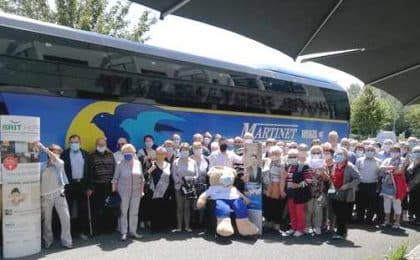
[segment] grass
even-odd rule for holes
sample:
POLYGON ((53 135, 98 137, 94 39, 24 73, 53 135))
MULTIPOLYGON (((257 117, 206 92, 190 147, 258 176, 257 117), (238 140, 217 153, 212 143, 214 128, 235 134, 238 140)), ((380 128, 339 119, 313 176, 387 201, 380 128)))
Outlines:
POLYGON ((388 256, 385 257, 386 260, 404 260, 406 259, 405 256, 408 252, 408 243, 403 243, 398 247, 391 251, 388 256))

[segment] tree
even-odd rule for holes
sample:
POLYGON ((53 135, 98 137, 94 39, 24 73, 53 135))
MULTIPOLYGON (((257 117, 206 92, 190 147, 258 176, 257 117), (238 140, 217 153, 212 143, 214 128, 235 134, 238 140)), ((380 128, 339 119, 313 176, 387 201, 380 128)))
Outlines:
POLYGON ((351 118, 352 132, 364 136, 372 136, 376 135, 376 132, 383 127, 388 117, 389 120, 389 112, 387 108, 385 103, 383 102, 375 95, 374 90, 371 86, 365 86, 361 94, 352 102, 351 107, 351 118))
POLYGON ((108 0, 55 0, 56 10, 49 6, 48 0, 0 0, 0 7, 3 11, 43 21, 54 23, 88 31, 92 31, 112 36, 140 42, 143 42, 149 38, 145 34, 149 31, 151 26, 156 23, 157 19, 151 15, 150 11, 144 11, 138 19, 134 26, 130 27, 130 22, 127 17, 129 11, 132 3, 128 1, 119 1, 108 9, 108 0))
POLYGON ((350 103, 358 97, 362 90, 362 87, 358 84, 353 84, 355 83, 351 84, 349 88, 348 89, 348 95, 350 103))
POLYGON ((412 135, 416 135, 414 136, 420 137, 420 105, 413 105, 406 107, 404 110, 404 116, 406 123, 407 121, 408 126, 406 134, 406 137, 412 135))

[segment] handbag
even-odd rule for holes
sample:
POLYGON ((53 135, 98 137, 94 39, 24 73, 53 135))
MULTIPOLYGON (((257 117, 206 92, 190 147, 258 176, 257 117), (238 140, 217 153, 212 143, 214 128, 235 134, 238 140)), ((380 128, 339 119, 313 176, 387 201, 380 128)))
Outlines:
POLYGON ((198 198, 197 193, 196 187, 195 186, 195 182, 194 178, 187 178, 183 177, 183 183, 181 187, 181 191, 186 199, 189 200, 193 200, 198 198))
POLYGON ((334 185, 332 184, 330 188, 329 188, 327 193, 327 197, 332 200, 343 201, 345 201, 345 192, 340 190, 335 189, 334 185))
POLYGON ((105 199, 105 203, 104 205, 105 209, 107 209, 111 210, 116 217, 119 217, 121 213, 120 207, 121 205, 121 198, 118 192, 113 192, 105 199))

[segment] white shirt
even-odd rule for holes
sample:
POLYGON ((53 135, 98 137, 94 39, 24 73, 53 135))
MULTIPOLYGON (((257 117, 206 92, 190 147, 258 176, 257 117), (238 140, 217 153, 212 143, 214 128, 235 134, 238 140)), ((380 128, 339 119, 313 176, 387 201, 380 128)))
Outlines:
POLYGON ((72 179, 81 179, 83 178, 84 160, 81 152, 80 150, 77 152, 70 151, 70 158, 72 173, 72 179))
POLYGON ((206 195, 210 198, 215 200, 220 199, 237 199, 241 197, 240 193, 235 187, 229 186, 227 187, 218 185, 216 186, 212 186, 208 188, 205 192, 206 195))
POLYGON ((114 158, 117 164, 119 164, 123 159, 124 161, 124 156, 121 151, 118 151, 113 154, 114 156, 114 158))
POLYGON ((45 169, 41 176, 41 196, 49 195, 50 194, 54 193, 63 189, 63 188, 58 185, 57 175, 56 177, 54 166, 50 166, 45 169))
POLYGON ((223 153, 219 151, 212 153, 209 157, 209 168, 211 168, 215 166, 223 166, 230 167, 232 168, 234 163, 242 163, 242 157, 237 155, 233 152, 229 151, 227 151, 224 153, 223 153))

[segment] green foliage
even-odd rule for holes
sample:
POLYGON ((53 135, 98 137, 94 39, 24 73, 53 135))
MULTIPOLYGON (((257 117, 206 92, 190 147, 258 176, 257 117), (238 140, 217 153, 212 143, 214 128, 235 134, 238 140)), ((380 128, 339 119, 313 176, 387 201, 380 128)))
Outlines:
POLYGON ((376 135, 376 132, 384 126, 386 121, 389 116, 389 112, 387 107, 385 103, 383 102, 375 95, 374 90, 371 86, 366 86, 363 90, 361 94, 352 102, 351 107, 351 112, 352 116, 351 118, 352 132, 364 136, 372 136, 376 135))
POLYGON ((352 133, 366 137, 374 137, 378 129, 393 131, 395 131, 397 136, 403 134, 407 137, 411 135, 420 136, 420 105, 414 105, 405 107, 396 99, 384 91, 375 88, 371 86, 366 87, 361 91, 359 85, 351 85, 348 91, 349 97, 351 104, 351 113, 352 133), (377 127, 373 127, 370 123, 375 124, 377 127))
POLYGON ((149 38, 145 35, 150 29, 151 25, 155 24, 158 20, 148 11, 144 11, 139 18, 135 25, 130 27, 130 21, 126 19, 132 3, 128 1, 118 1, 115 5, 108 7, 108 0, 55 0, 56 10, 53 10, 48 4, 48 0, 0 0, 0 9, 6 12, 20 15, 39 20, 54 23, 88 31, 92 31, 116 37, 123 38, 135 41, 143 42, 149 38))
POLYGON ((394 250, 390 252, 390 254, 386 257, 384 258, 387 260, 404 260, 406 259, 405 256, 408 252, 407 253, 408 247, 407 243, 404 243, 394 250))

